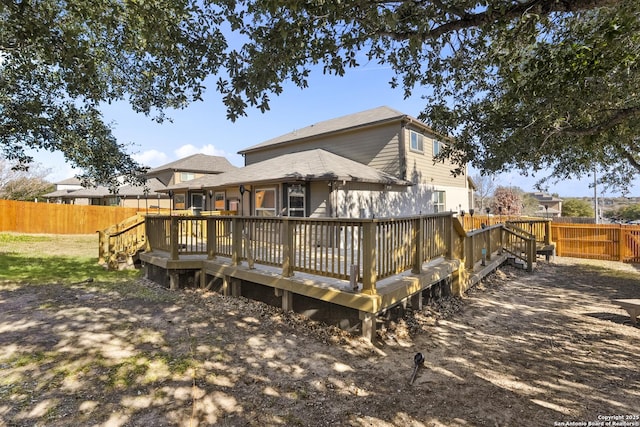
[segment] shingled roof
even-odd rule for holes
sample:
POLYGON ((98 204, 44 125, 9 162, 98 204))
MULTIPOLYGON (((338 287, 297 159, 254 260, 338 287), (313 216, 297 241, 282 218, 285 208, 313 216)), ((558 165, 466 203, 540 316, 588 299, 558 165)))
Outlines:
POLYGON ((399 179, 387 173, 321 149, 315 149, 306 151, 287 154, 253 164, 233 171, 218 175, 205 176, 190 181, 168 186, 165 190, 186 189, 196 189, 222 187, 226 187, 243 184, 257 184, 263 182, 305 181, 350 181, 396 185, 413 185, 408 181, 399 179))
POLYGON ((227 172, 238 168, 232 165, 225 157, 218 156, 214 156, 198 153, 163 165, 149 170, 146 175, 153 175, 165 171, 174 171, 197 172, 214 174, 227 172))
POLYGON ((417 119, 401 112, 386 106, 382 106, 376 108, 320 122, 291 132, 239 151, 239 155, 277 145, 284 144, 308 138, 359 128, 377 125, 387 122, 409 120, 427 130, 434 132, 428 126, 417 119))

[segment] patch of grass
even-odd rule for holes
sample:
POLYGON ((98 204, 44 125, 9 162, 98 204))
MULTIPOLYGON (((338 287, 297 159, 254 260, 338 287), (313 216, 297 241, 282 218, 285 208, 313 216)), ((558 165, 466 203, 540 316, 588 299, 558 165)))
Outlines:
POLYGON ((21 283, 42 283, 55 282, 68 284, 85 280, 90 277, 99 282, 116 282, 129 280, 140 277, 140 272, 132 270, 118 271, 109 271, 98 265, 96 258, 55 256, 31 256, 27 254, 13 253, 0 255, 0 280, 14 281, 21 283))
POLYGON ((0 233, 0 244, 12 244, 25 243, 44 242, 51 241, 51 238, 46 236, 36 235, 13 234, 7 233, 0 233))
POLYGON ((9 365, 13 367, 23 367, 33 363, 37 363, 43 361, 47 356, 44 352, 40 351, 35 352, 18 354, 6 359, 0 359, 0 363, 9 365))

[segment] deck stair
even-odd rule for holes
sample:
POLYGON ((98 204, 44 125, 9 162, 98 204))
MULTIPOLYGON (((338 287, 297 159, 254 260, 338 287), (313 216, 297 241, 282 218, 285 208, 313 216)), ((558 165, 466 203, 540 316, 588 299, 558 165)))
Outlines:
POLYGON ((137 255, 145 249, 146 244, 145 221, 145 217, 139 214, 129 218, 102 231, 98 231, 99 235, 99 258, 98 263, 111 270, 134 269, 139 260, 137 255))

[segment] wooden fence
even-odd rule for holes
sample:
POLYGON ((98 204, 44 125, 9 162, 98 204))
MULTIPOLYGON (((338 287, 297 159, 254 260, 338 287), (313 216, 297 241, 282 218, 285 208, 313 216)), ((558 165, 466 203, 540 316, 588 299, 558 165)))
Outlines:
POLYGON ((45 203, 25 202, 9 200, 0 200, 0 232, 5 231, 22 233, 45 234, 91 234, 103 230, 128 218, 136 215, 137 209, 120 207, 73 205, 45 203))
POLYGON ((556 245, 556 254, 559 256, 585 258, 640 263, 640 226, 612 224, 570 224, 553 222, 551 227, 552 233, 552 239, 556 245))

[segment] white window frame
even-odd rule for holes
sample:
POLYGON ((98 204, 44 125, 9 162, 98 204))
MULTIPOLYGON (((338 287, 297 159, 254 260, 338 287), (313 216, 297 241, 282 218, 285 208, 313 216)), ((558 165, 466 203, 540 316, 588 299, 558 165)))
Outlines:
POLYGON ((186 182, 195 179, 195 173, 191 172, 180 172, 180 182, 186 182))
POLYGON ((410 131, 410 150, 415 152, 424 153, 424 135, 418 132, 411 130, 410 131), (415 136, 415 140, 414 142, 414 138, 415 136))
POLYGON ((433 155, 434 157, 438 155, 442 149, 442 142, 436 139, 434 139, 433 142, 433 148, 432 146, 433 151, 433 155))
POLYGON ((432 193, 433 213, 440 213, 445 212, 446 206, 446 192, 444 191, 435 191, 432 193))
POLYGON ((275 217, 277 210, 277 192, 275 187, 266 187, 262 188, 256 188, 254 192, 254 204, 255 216, 266 217, 275 217), (266 207, 259 207, 258 200, 259 194, 262 192, 268 192, 273 194, 273 202, 274 206, 265 208, 266 207))

